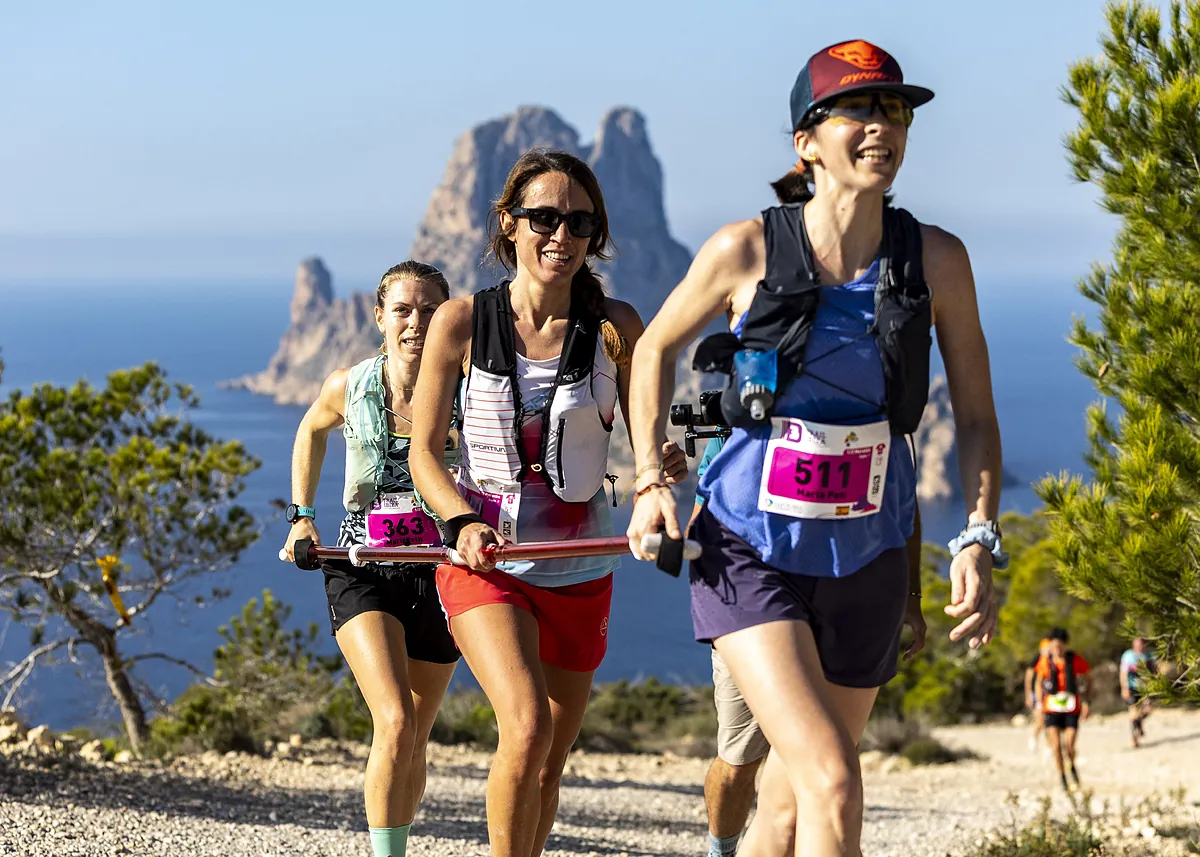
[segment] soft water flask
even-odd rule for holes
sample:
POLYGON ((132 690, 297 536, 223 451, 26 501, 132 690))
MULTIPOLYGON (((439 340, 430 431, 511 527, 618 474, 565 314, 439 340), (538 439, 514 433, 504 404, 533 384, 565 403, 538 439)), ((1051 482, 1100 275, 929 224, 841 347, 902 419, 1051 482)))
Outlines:
POLYGON ((773 404, 777 377, 776 350, 766 351, 741 350, 734 354, 734 366, 736 386, 740 402, 754 420, 760 421, 766 418, 773 404))

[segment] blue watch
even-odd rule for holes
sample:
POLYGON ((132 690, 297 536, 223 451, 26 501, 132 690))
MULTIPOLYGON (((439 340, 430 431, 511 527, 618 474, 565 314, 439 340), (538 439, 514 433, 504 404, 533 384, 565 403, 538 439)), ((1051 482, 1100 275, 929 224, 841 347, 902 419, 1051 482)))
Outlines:
POLYGON ((315 507, 301 506, 293 503, 288 505, 285 510, 285 519, 289 524, 293 524, 300 518, 306 518, 315 519, 315 507))
POLYGON ((979 544, 985 547, 992 555, 994 568, 1000 570, 1007 569, 1009 562, 1009 554, 1002 550, 1002 537, 999 526, 995 521, 988 520, 980 522, 970 523, 953 539, 947 544, 952 556, 956 556, 967 546, 973 544, 979 544))

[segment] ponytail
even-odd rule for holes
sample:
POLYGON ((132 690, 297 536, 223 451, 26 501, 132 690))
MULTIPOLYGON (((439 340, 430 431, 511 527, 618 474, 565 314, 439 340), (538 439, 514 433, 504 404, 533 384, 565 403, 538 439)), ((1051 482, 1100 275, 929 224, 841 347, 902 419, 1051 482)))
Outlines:
POLYGON ((605 293, 602 281, 586 262, 573 277, 571 286, 573 298, 582 300, 588 311, 601 319, 600 334, 605 354, 617 367, 626 368, 631 364, 632 351, 627 341, 612 321, 607 318, 605 312, 605 293))
POLYGON ((813 191, 810 186, 811 171, 808 163, 801 158, 789 172, 779 179, 770 184, 780 204, 797 203, 805 203, 813 199, 813 191))

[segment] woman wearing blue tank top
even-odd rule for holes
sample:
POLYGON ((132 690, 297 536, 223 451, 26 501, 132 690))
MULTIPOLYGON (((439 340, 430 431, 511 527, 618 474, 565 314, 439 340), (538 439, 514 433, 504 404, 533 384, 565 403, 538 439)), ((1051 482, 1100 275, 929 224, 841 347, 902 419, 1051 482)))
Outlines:
POLYGON ((930 90, 904 83, 898 62, 873 44, 854 40, 825 48, 807 61, 792 90, 791 114, 798 165, 773 187, 788 204, 766 210, 760 218, 729 224, 710 238, 636 346, 631 391, 632 436, 639 476, 629 538, 636 554, 642 536, 661 528, 679 538, 676 504, 658 466, 656 440, 663 429, 679 354, 711 321, 724 314, 732 327, 719 348, 699 349, 697 363, 730 371, 736 380, 722 395, 722 410, 735 429, 699 483, 706 502, 691 531, 705 550, 691 568, 692 612, 696 639, 714 643, 772 747, 762 777, 758 812, 737 854, 859 857, 863 801, 856 747, 880 687, 895 676, 901 626, 910 595, 905 540, 913 530, 916 478, 907 440, 926 402, 930 327, 934 320, 954 405, 967 524, 952 544, 952 597, 945 613, 961 620, 950 636, 975 648, 990 641, 997 617, 991 569, 1004 561, 997 525, 1001 458, 987 353, 968 256, 959 238, 890 207, 888 194, 903 158, 914 109, 934 97, 930 90), (779 375, 743 384, 745 365, 773 353, 779 375))

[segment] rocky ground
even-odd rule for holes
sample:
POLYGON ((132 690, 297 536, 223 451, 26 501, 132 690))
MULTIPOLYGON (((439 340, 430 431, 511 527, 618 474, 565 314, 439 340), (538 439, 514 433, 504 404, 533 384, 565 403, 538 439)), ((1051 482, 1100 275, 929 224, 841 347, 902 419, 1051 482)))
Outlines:
MULTIPOLYGON (((287 749, 287 759, 211 754, 174 760, 171 764, 87 761, 78 753, 53 748, 53 738, 42 734, 41 750, 10 741, 0 759, 0 855, 228 855, 234 857, 369 855, 360 798, 365 749, 321 743, 287 749)), ((952 747, 973 752, 978 758, 941 766, 916 768, 872 754, 864 757, 867 808, 864 853, 873 857, 937 857, 964 853, 996 827, 1035 813, 1043 796, 1052 796, 1055 812, 1067 811, 1046 757, 1028 748, 1028 729, 1008 724, 938 729, 937 736, 952 747)), ((705 827, 701 785, 707 761, 666 756, 622 756, 579 753, 569 762, 559 818, 547 852, 552 855, 704 855, 705 827)), ((1148 795, 1183 789, 1188 797, 1168 799, 1179 815, 1195 824, 1200 808, 1190 802, 1200 796, 1200 713, 1160 712, 1150 722, 1146 746, 1129 750, 1124 718, 1094 719, 1083 727, 1079 769, 1096 805, 1138 804, 1148 795)), ((410 845, 410 855, 487 855, 483 799, 488 755, 462 747, 433 747, 427 796, 410 845)), ((1169 822, 1144 805, 1117 823, 1136 836, 1151 836, 1165 854, 1185 854, 1183 842, 1164 837, 1169 822)))

